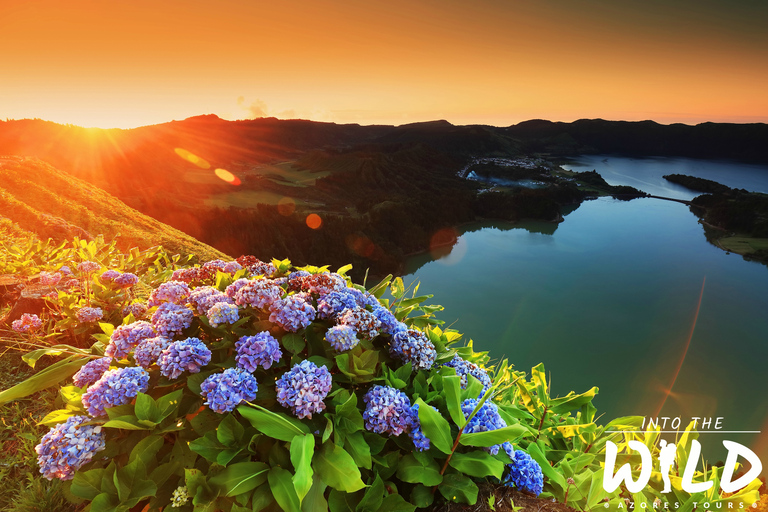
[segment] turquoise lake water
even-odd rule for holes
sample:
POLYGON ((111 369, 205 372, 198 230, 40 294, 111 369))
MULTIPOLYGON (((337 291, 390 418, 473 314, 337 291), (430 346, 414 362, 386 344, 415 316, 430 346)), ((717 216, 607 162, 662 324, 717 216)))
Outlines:
MULTIPOLYGON (((595 403, 604 423, 615 417, 627 415, 654 416, 671 384, 671 391, 659 416, 678 417, 721 417, 724 430, 765 430, 768 426, 768 267, 726 253, 707 242, 698 220, 684 204, 645 198, 627 202, 602 198, 585 202, 560 223, 480 224, 467 226, 449 255, 436 260, 427 254, 412 258, 406 271, 405 282, 420 281, 420 293, 435 294, 434 302, 446 307, 439 317, 474 341, 477 350, 489 350, 494 358, 506 357, 521 371, 543 362, 552 379, 554 395, 600 387, 595 403), (685 351, 701 294, 701 304, 689 349, 685 351)), ((719 437, 747 444, 768 461, 768 452, 760 435, 712 435, 704 446, 720 445, 719 437)), ((681 159, 668 159, 666 171, 655 158, 653 172, 690 174, 694 161, 679 169, 681 159)), ((750 187, 768 189, 768 167, 760 175, 750 168, 750 187)), ((613 184, 630 184, 656 194, 673 195, 609 177, 596 163, 587 162, 613 184)), ((633 160, 610 157, 610 166, 632 172, 633 160)), ((707 163, 708 178, 735 185, 712 175, 712 162, 707 163)), ((720 170, 731 175, 738 164, 728 164, 720 170)), ((718 457, 722 451, 712 447, 710 457, 718 457)), ((647 172, 642 179, 652 182, 653 173, 647 172)))

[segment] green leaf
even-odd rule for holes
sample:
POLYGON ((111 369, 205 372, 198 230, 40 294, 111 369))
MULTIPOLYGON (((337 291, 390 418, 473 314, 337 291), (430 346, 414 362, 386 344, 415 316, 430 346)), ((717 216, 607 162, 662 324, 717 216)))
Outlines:
POLYGON ((94 469, 84 472, 80 471, 76 472, 70 489, 73 495, 88 500, 92 500, 98 495, 102 493, 101 486, 101 482, 105 472, 105 469, 94 469))
POLYGON ((230 497, 239 495, 250 491, 267 481, 267 473, 270 467, 266 464, 261 462, 248 462, 237 463, 227 467, 221 472, 210 479, 210 484, 219 489, 224 496, 230 497))
POLYGON ((416 506, 408 502, 399 494, 389 494, 383 501, 377 512, 415 512, 416 506))
POLYGON ((249 420, 256 429, 270 437, 284 441, 291 441, 295 436, 309 433, 309 428, 302 423, 281 413, 275 413, 256 405, 252 406, 244 405, 240 405, 237 409, 243 417, 249 420))
POLYGON ((92 512, 117 512, 120 502, 118 497, 114 495, 105 492, 98 495, 93 499, 90 505, 92 512))
POLYGON ((416 459, 413 454, 407 454, 400 459, 397 468, 397 475, 400 480, 410 483, 420 483, 429 486, 434 486, 442 483, 443 477, 440 473, 440 468, 437 463, 433 460, 426 465, 416 459))
POLYGON ((144 438, 135 445, 130 454, 129 462, 132 462, 137 459, 140 459, 145 466, 148 466, 156 461, 156 456, 160 449, 163 447, 164 441, 163 437, 158 435, 151 435, 144 438))
POLYGON ((443 481, 438 488, 443 496, 450 501, 472 505, 476 504, 478 493, 478 487, 468 476, 460 474, 452 473, 444 476, 443 481))
POLYGON ((21 398, 25 397, 49 387, 60 385, 65 380, 78 371, 90 358, 79 356, 70 356, 44 369, 22 382, 6 390, 0 392, 0 405, 21 398))
POLYGON ((229 447, 234 447, 242 439, 244 432, 244 428, 232 413, 226 415, 217 428, 216 433, 218 441, 223 445, 229 447))
POLYGON ((411 495, 411 502, 415 504, 417 508, 426 508, 432 505, 434 501, 434 493, 432 492, 432 488, 424 486, 425 485, 419 484, 413 488, 411 495))
POLYGON ((344 447, 352 456, 358 466, 366 469, 370 469, 372 465, 371 452, 370 447, 366 441, 362 432, 355 432, 345 437, 344 447))
POLYGON ((459 443, 464 446, 484 447, 488 447, 508 441, 511 441, 530 433, 523 425, 518 424, 494 430, 482 432, 463 434, 459 440, 459 443))
POLYGON ((293 354, 297 354, 305 348, 306 344, 303 336, 296 334, 289 333, 282 337, 281 342, 284 348, 293 354))
POLYGON ((147 474, 146 467, 140 459, 136 459, 124 467, 119 469, 116 474, 118 496, 122 502, 126 502, 130 500, 137 504, 142 499, 153 496, 157 491, 157 487, 155 483, 147 478, 147 474))
POLYGON ((462 400, 461 395, 461 378, 456 375, 451 376, 446 376, 442 378, 443 386, 443 390, 445 397, 448 411, 454 423, 461 429, 467 423, 461 407, 462 400))
POLYGON ((159 423, 160 411, 156 402, 152 397, 144 393, 137 393, 135 405, 135 415, 140 420, 144 420, 156 423, 159 423))
POLYGON ((349 453, 342 448, 332 443, 328 442, 323 445, 321 450, 316 454, 313 466, 315 470, 321 477, 326 484, 337 490, 347 492, 354 492, 365 487, 358 467, 349 453))
POLYGON ((480 478, 488 476, 492 476, 500 480, 505 468, 505 464, 498 460, 488 453, 483 451, 474 451, 467 453, 454 453, 448 464, 460 472, 473 477, 480 478))
POLYGON ((189 448, 196 453, 202 456, 207 460, 211 462, 217 462, 218 455, 226 449, 218 440, 217 436, 215 431, 208 431, 204 436, 194 440, 189 443, 189 448))
POLYGON ((328 503, 324 496, 325 490, 327 487, 320 477, 316 473, 313 477, 313 483, 311 488, 302 503, 302 512, 328 512, 329 508, 328 503))
POLYGON ((358 401, 356 396, 353 392, 348 399, 342 404, 336 407, 336 420, 339 426, 340 427, 344 428, 347 433, 351 433, 364 430, 364 419, 357 406, 358 401))
POLYGON ((311 464, 314 452, 315 444, 315 437, 309 433, 301 436, 295 436, 291 442, 290 447, 290 456, 295 472, 292 479, 300 505, 305 497, 311 489, 313 481, 313 470, 311 464))
POLYGON ((54 426, 61 423, 65 423, 69 417, 74 416, 78 414, 77 412, 71 409, 60 409, 51 412, 44 417, 37 425, 54 426))
POLYGON ((266 483, 256 488, 251 498, 252 508, 253 512, 258 512, 273 504, 275 501, 268 483, 266 483))
POLYGON ((160 415, 157 421, 162 421, 175 411, 177 410, 182 398, 183 390, 178 390, 160 397, 155 401, 160 411, 160 415))
POLYGON ((276 502, 286 512, 301 512, 299 500, 293 485, 290 472, 280 467, 273 467, 268 474, 269 485, 276 502))
POLYGON ((135 416, 129 415, 131 416, 123 416, 107 421, 103 426, 107 428, 117 428, 129 430, 152 430, 155 425, 148 426, 143 424, 135 416))
POLYGON ((451 437, 450 425, 444 417, 437 411, 427 404, 420 398, 415 401, 419 405, 418 414, 422 429, 425 435, 430 439, 433 446, 445 454, 450 454, 452 450, 453 441, 451 437))
POLYGON ((550 481, 559 485, 561 489, 566 489, 566 482, 561 473, 551 466, 544 453, 537 443, 530 443, 527 449, 528 454, 538 463, 542 470, 542 472, 550 481))
POLYGON ((385 486, 381 478, 378 474, 374 481, 366 491, 363 497, 356 508, 356 512, 376 512, 382 504, 386 490, 385 486))
POLYGON ((392 295, 396 300, 402 297, 405 291, 405 287, 403 281, 401 277, 397 277, 391 284, 391 291, 392 295))

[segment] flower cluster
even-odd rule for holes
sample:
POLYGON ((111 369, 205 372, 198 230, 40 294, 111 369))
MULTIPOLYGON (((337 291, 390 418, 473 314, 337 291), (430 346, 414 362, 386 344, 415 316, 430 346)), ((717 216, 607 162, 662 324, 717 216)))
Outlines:
POLYGON ((270 311, 269 321, 277 324, 287 331, 294 332, 306 327, 315 319, 316 312, 313 306, 299 294, 289 296, 284 299, 280 299, 271 304, 270 311))
POLYGON ((353 349, 359 342, 355 330, 351 327, 347 325, 338 325, 330 328, 326 333, 325 338, 334 350, 338 352, 343 352, 353 349))
POLYGON ((119 277, 122 274, 118 271, 110 269, 102 273, 99 277, 102 282, 113 282, 115 278, 119 277))
MULTIPOLYGON (((464 429, 464 433, 475 433, 495 430, 506 427, 507 424, 499 414, 497 406, 489 401, 486 401, 474 416, 468 422, 464 429)), ((476 399, 467 399, 462 402, 462 412, 467 419, 480 401, 476 399)), ((493 445, 488 450, 491 454, 495 455, 499 452, 500 445, 493 445)))
POLYGON ((73 384, 77 387, 83 388, 91 385, 98 381, 104 373, 108 370, 112 360, 112 357, 105 357, 90 361, 81 367, 79 371, 73 376, 73 384))
POLYGON ((171 498, 171 508, 178 508, 182 506, 187 503, 190 497, 186 486, 179 486, 173 492, 171 498))
POLYGON ((329 320, 334 320, 348 309, 356 308, 358 305, 354 295, 345 291, 334 291, 329 294, 322 297, 318 300, 317 313, 319 318, 329 320))
POLYGON ((253 281, 249 281, 243 285, 239 287, 234 296, 236 304, 242 306, 248 305, 254 308, 265 308, 279 300, 283 293, 283 289, 279 285, 268 279, 258 279, 253 281))
MULTIPOLYGON (((231 299, 234 300, 238 292, 246 285, 252 282, 252 281, 246 278, 241 278, 228 285, 225 290, 225 294, 231 299)), ((199 290, 199 288, 195 290, 199 290)))
POLYGON ((413 412, 409 398, 402 392, 392 387, 376 385, 364 395, 364 402, 366 406, 363 416, 365 428, 375 433, 397 436, 411 428, 411 419, 413 412))
POLYGON ((128 355, 132 349, 136 347, 143 339, 150 338, 155 336, 155 331, 152 325, 145 321, 137 321, 130 324, 118 326, 110 337, 110 341, 105 350, 105 355, 118 359, 122 359, 128 355))
POLYGON ((543 490, 543 474, 540 466, 529 454, 521 450, 516 450, 512 454, 508 453, 513 462, 507 465, 507 472, 502 481, 506 486, 515 487, 521 490, 526 491, 538 496, 543 490))
POLYGON ((466 389, 468 382, 467 376, 470 375, 474 377, 483 384, 483 389, 479 396, 481 396, 492 386, 492 382, 487 372, 476 364, 465 360, 457 354, 455 354, 452 360, 444 365, 455 369, 457 375, 461 377, 461 388, 466 389))
POLYGON ((420 331, 413 329, 399 330, 393 335, 389 348, 390 354, 406 363, 411 362, 414 370, 425 370, 430 369, 433 365, 437 356, 436 350, 434 345, 425 334, 420 331))
POLYGON ((287 281, 288 287, 288 291, 292 291, 296 292, 305 289, 305 280, 312 275, 306 271, 300 270, 292 272, 288 275, 287 281))
POLYGON ((188 298, 188 304, 192 306, 198 314, 202 315, 206 314, 211 307, 217 303, 221 302, 225 302, 230 304, 234 304, 233 299, 216 288, 211 286, 202 286, 192 290, 188 298))
POLYGON ((45 434, 35 449, 38 456, 38 465, 43 476, 49 480, 56 478, 63 480, 71 480, 78 469, 92 460, 94 454, 105 449, 106 445, 106 438, 101 426, 89 426, 81 425, 90 419, 85 416, 72 416, 64 423, 58 424, 45 434))
POLYGON ((243 336, 235 343, 236 353, 236 362, 239 367, 251 372, 255 371, 260 366, 265 369, 269 369, 273 363, 279 361, 282 356, 282 352, 278 340, 271 336, 268 331, 264 331, 252 336, 243 336))
POLYGON ((204 272, 198 267, 192 267, 188 268, 184 268, 175 270, 171 276, 171 280, 176 281, 188 283, 199 280, 203 280, 206 276, 204 272))
POLYGON ((397 332, 407 330, 407 325, 397 320, 394 314, 388 309, 379 305, 373 307, 373 315, 379 320, 381 327, 381 331, 387 334, 393 335, 397 332))
POLYGON ((100 320, 103 316, 103 312, 101 308, 91 307, 81 307, 76 313, 76 317, 80 322, 85 323, 94 322, 100 320))
POLYGON ((220 259, 217 259, 206 262, 202 265, 202 269, 213 273, 214 275, 218 271, 223 271, 224 267, 226 266, 226 262, 220 259))
POLYGON ((324 399, 331 390, 331 374, 325 366, 318 367, 309 360, 305 360, 295 365, 276 382, 277 400, 282 406, 290 409, 299 418, 312 418, 312 414, 323 411, 325 407, 324 399))
POLYGON ((411 409, 411 412, 409 420, 409 429, 408 434, 418 451, 425 451, 429 449, 431 444, 429 438, 423 433, 418 415, 419 404, 414 404, 411 409))
POLYGON ((97 270, 102 267, 98 263, 90 261, 85 261, 80 263, 76 267, 78 271, 82 273, 89 274, 97 270))
POLYGON ((150 307, 158 306, 164 303, 168 302, 179 305, 185 304, 190 294, 190 290, 187 284, 181 281, 168 281, 163 283, 151 293, 148 302, 150 307))
POLYGON ((107 408, 127 404, 140 393, 148 390, 149 374, 142 368, 132 367, 109 370, 106 371, 97 382, 90 386, 82 396, 82 402, 91 416, 96 417, 104 415, 107 408))
POLYGON ((120 288, 129 288, 136 285, 139 281, 139 277, 132 273, 124 273, 114 278, 114 284, 120 288))
POLYGON ((239 320, 239 311, 236 305, 225 302, 216 302, 207 312, 207 316, 211 326, 215 328, 224 323, 233 324, 239 320))
POLYGON ((205 379, 201 385, 201 394, 206 400, 205 404, 214 411, 222 414, 233 410, 243 401, 250 401, 256 398, 258 387, 256 379, 248 372, 240 368, 229 368, 220 373, 214 374, 205 379))
POLYGON ((55 286, 59 283, 62 278, 62 274, 59 272, 46 272, 44 271, 39 274, 39 284, 46 286, 55 286))
POLYGON ((20 319, 13 321, 11 325, 13 330, 20 333, 34 332, 42 327, 42 320, 35 314, 29 314, 25 313, 21 315, 20 319))
POLYGON ((276 267, 272 263, 264 262, 251 255, 246 256, 242 256, 236 260, 243 267, 248 269, 249 273, 253 276, 263 275, 267 277, 274 275, 277 271, 276 267))
POLYGON ((163 350, 158 358, 157 363, 160 367, 161 374, 166 377, 172 379, 178 378, 185 370, 191 373, 198 373, 202 367, 206 365, 210 362, 212 354, 209 348, 199 338, 187 338, 187 339, 171 343, 163 350))
POLYGON ((139 302, 134 303, 130 304, 123 307, 122 311, 123 317, 128 316, 128 314, 133 314, 134 318, 139 319, 144 318, 145 314, 147 313, 148 307, 145 303, 139 302))
POLYGON ((380 307, 381 306, 376 297, 370 293, 366 291, 365 292, 352 287, 347 287, 344 291, 349 294, 353 296, 358 306, 363 307, 369 306, 373 308, 380 307))
POLYGON ((346 289, 347 287, 345 279, 340 274, 324 272, 325 273, 315 274, 304 278, 302 288, 311 293, 321 296, 329 294, 334 291, 341 291, 346 289))
POLYGON ((355 307, 345 311, 338 319, 338 324, 352 327, 357 333, 366 338, 371 339, 378 335, 381 323, 374 314, 361 307, 355 307))
POLYGON ((162 352, 171 342, 162 337, 159 336, 142 340, 134 350, 134 359, 138 365, 146 369, 156 362, 162 352))
POLYGON ((172 338, 173 336, 181 334, 183 330, 189 327, 192 323, 194 316, 193 312, 188 308, 169 302, 167 302, 160 305, 152 317, 152 323, 159 334, 167 338, 172 338))
POLYGON ((222 269, 223 272, 231 274, 234 274, 239 271, 243 268, 237 261, 230 261, 225 264, 222 269))

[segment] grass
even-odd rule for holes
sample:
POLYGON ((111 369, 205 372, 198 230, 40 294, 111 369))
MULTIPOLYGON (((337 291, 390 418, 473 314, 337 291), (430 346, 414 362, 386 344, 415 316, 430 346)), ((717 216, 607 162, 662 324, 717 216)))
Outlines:
MULTIPOLYGON (((271 205, 277 205, 281 199, 287 196, 270 191, 254 190, 239 190, 237 191, 214 195, 205 200, 206 206, 216 206, 225 208, 231 206, 242 208, 247 208, 252 207, 259 203, 271 205)), ((301 207, 307 205, 304 201, 294 198, 290 198, 294 200, 297 207, 301 207)))
MULTIPOLYGON (((279 164, 258 166, 243 166, 239 168, 228 169, 241 178, 248 176, 262 176, 278 184, 297 187, 304 187, 313 186, 317 179, 330 175, 332 171, 313 171, 301 168, 293 162, 284 162, 279 164)), ((206 170, 197 169, 185 171, 183 175, 184 182, 208 185, 219 185, 223 182, 214 174, 213 169, 206 170)))
POLYGON ((754 253, 759 250, 768 250, 768 238, 755 238, 747 236, 730 236, 721 238, 719 240, 720 245, 727 250, 741 255, 754 253))

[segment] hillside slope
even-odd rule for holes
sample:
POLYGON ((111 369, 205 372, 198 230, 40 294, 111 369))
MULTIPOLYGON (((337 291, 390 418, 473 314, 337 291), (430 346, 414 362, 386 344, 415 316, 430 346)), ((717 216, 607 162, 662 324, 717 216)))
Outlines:
POLYGON ((86 239, 103 233, 107 239, 114 238, 123 250, 133 247, 146 248, 160 244, 171 252, 186 254, 196 254, 204 261, 226 256, 215 249, 177 230, 127 206, 121 201, 100 189, 36 159, 12 156, 0 157, 0 235, 4 238, 14 238, 25 233, 33 233, 41 238, 66 239, 76 236, 86 239))

